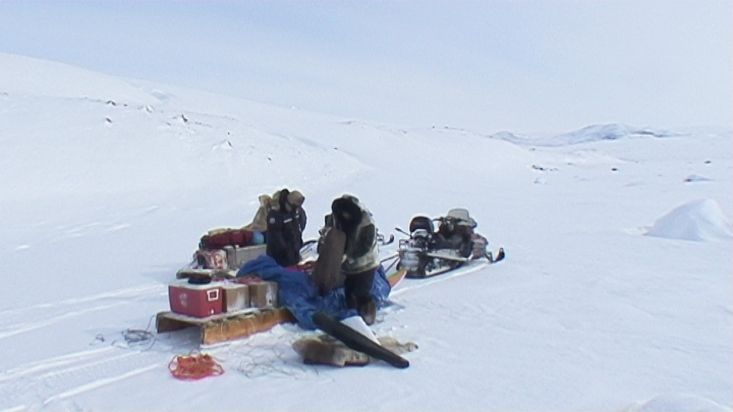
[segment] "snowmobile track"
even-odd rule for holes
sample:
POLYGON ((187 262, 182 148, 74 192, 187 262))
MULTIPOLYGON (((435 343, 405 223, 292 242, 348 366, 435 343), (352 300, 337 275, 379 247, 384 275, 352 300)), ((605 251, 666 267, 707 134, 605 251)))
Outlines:
POLYGON ((460 267, 432 277, 417 279, 407 279, 391 292, 390 297, 398 296, 410 290, 417 289, 445 281, 479 271, 491 265, 492 264, 485 260, 473 260, 460 267))
POLYGON ((107 346, 102 348, 78 352, 34 362, 3 372, 0 376, 0 410, 13 410, 36 409, 143 373, 163 367, 168 362, 161 362, 159 353, 107 346))
POLYGON ((0 340, 53 325, 62 321, 98 311, 132 304, 135 302, 166 294, 165 287, 156 284, 143 287, 130 288, 113 291, 85 297, 35 305, 24 308, 8 310, 0 312, 0 325, 4 325, 0 330, 0 340))

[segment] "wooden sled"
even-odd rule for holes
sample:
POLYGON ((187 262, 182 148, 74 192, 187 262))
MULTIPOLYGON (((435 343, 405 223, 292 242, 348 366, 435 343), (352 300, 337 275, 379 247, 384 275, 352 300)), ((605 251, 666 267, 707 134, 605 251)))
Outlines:
MULTIPOLYGON (((240 312, 219 314, 204 318, 198 318, 167 311, 158 313, 156 317, 156 328, 158 333, 174 331, 190 327, 197 327, 200 331, 201 344, 212 344, 250 336, 257 333, 268 331, 278 324, 287 323, 294 323, 295 319, 286 308, 273 308, 271 309, 248 309, 240 312)), ((388 282, 393 287, 405 278, 406 271, 404 269, 388 274, 388 282)))
POLYGON ((393 288, 398 284, 405 278, 407 274, 407 270, 405 269, 400 269, 400 270, 390 273, 387 274, 387 279, 391 287, 393 288))

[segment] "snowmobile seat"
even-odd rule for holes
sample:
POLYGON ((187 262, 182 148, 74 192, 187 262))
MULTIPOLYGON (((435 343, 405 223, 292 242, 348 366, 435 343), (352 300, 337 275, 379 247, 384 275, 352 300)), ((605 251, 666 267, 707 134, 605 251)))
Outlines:
POLYGON ((449 210, 445 218, 455 221, 456 224, 461 225, 468 226, 474 229, 477 225, 476 221, 470 216, 468 210, 464 208, 456 208, 449 210))
POLYGON ((435 233, 433 221, 429 217, 423 216, 415 216, 411 221, 409 227, 409 232, 412 233, 418 229, 423 229, 427 231, 431 235, 435 233))

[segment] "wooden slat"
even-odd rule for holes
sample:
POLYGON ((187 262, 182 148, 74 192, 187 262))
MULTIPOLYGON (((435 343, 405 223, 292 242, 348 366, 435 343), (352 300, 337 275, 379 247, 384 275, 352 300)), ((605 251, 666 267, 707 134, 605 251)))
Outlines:
POLYGON ((282 308, 269 311, 264 311, 254 315, 242 316, 221 320, 216 320, 205 324, 201 326, 203 344, 210 344, 245 337, 269 330, 278 324, 292 322, 295 320, 288 310, 282 308))
POLYGON ((194 318, 169 312, 158 313, 156 317, 156 325, 158 333, 173 331, 189 327, 197 327, 201 332, 201 344, 210 344, 249 336, 253 334, 266 331, 278 324, 294 322, 294 318, 287 309, 279 308, 252 313, 236 314, 229 317, 219 315, 215 319, 207 318, 194 318))
POLYGON ((402 269, 392 274, 390 274, 387 278, 387 279, 391 287, 393 287, 405 278, 407 271, 406 269, 402 269))

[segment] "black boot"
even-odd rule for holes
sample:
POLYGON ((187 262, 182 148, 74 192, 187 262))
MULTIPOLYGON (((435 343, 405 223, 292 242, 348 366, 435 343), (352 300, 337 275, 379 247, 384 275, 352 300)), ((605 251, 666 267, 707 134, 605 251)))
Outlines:
POLYGON ((376 304, 371 295, 371 290, 374 277, 374 270, 370 270, 365 272, 350 274, 346 277, 345 284, 345 288, 346 304, 348 308, 356 309, 367 325, 374 324, 376 317, 376 304))

